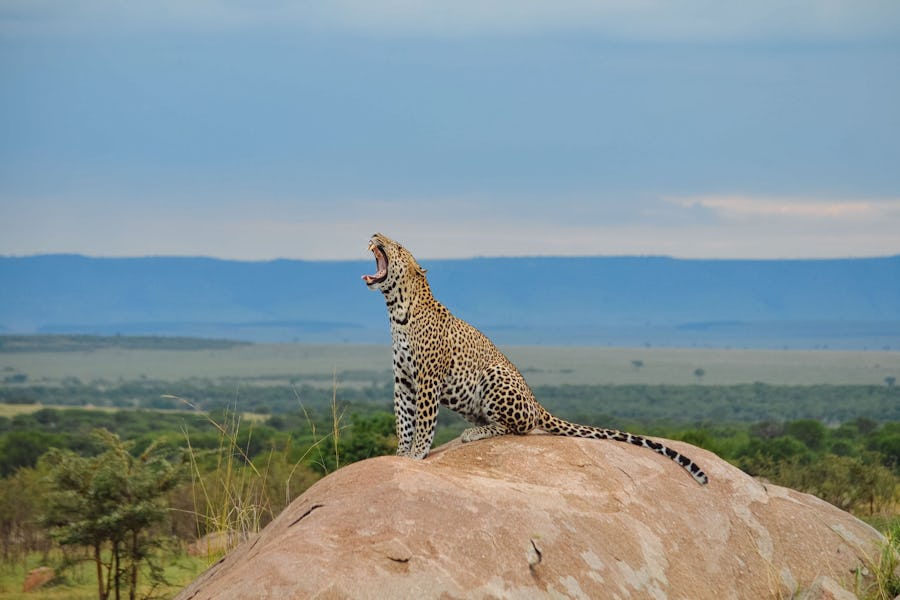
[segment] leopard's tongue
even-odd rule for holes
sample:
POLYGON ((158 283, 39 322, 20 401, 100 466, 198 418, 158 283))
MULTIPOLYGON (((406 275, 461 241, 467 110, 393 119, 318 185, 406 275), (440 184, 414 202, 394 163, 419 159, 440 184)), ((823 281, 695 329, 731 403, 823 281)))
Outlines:
POLYGON ((387 262, 383 252, 378 249, 374 244, 370 244, 369 248, 375 256, 377 268, 377 272, 373 275, 363 275, 362 278, 368 285, 384 278, 387 273, 387 262))

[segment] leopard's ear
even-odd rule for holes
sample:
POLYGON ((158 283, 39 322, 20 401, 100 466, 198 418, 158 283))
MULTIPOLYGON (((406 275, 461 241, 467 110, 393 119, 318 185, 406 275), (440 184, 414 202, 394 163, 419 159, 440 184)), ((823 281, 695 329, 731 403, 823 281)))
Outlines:
POLYGON ((414 272, 424 277, 427 271, 427 270, 420 266, 416 260, 410 254, 412 265, 414 272))
POLYGON ((409 260, 408 261, 411 267, 413 272, 424 277, 427 271, 424 268, 420 266, 415 258, 403 245, 397 244, 397 247, 401 254, 407 256, 409 260))

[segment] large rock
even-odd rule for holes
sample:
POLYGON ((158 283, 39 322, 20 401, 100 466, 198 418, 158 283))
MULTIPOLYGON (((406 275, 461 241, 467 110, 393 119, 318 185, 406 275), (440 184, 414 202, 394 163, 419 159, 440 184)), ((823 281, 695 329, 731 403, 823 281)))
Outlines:
POLYGON ((30 592, 40 588, 54 579, 55 575, 55 571, 50 567, 43 566, 30 570, 23 584, 22 592, 30 592))
POLYGON ((465 445, 449 443, 423 461, 384 456, 352 464, 321 480, 295 501, 255 538, 248 540, 181 592, 179 599, 406 598, 618 598, 749 599, 787 597, 805 593, 817 598, 836 598, 864 583, 868 557, 875 557, 882 537, 866 524, 815 497, 773 485, 764 485, 708 452, 679 442, 666 442, 696 460, 710 476, 709 486, 701 486, 676 464, 648 450, 617 442, 530 435, 494 438, 465 445))

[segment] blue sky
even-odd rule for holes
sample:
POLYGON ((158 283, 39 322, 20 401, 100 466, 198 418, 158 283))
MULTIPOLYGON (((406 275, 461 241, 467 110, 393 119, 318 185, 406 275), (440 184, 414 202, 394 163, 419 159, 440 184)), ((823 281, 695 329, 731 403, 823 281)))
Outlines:
POLYGON ((72 252, 98 256, 199 255, 252 260, 276 258, 332 259, 367 258, 366 241, 377 230, 399 239, 423 258, 513 255, 669 255, 681 257, 750 258, 875 256, 900 253, 900 7, 895 0, 709 2, 646 0, 448 2, 399 0, 309 2, 212 0, 155 2, 0 0, 0 255, 72 252))

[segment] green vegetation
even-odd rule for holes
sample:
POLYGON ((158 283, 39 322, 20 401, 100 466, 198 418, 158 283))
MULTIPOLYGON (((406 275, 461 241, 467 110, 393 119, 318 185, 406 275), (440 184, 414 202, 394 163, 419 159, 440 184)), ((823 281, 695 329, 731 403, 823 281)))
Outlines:
MULTIPOLYGON (((759 383, 722 386, 697 383, 689 385, 542 385, 533 387, 537 397, 550 410, 564 412, 591 423, 607 424, 613 414, 617 420, 687 424, 704 419, 715 422, 747 422, 812 418, 834 425, 860 416, 876 420, 900 420, 900 387, 881 385, 775 385, 759 383)), ((232 381, 227 383, 198 380, 171 382, 146 380, 117 383, 92 383, 69 381, 56 385, 0 386, 0 401, 9 405, 96 407, 184 411, 189 409, 182 398, 201 411, 224 409, 239 399, 241 411, 265 414, 283 414, 297 411, 300 404, 321 412, 327 410, 332 394, 331 389, 308 383, 290 384, 232 381)), ((369 413, 390 407, 391 380, 365 383, 341 380, 338 374, 340 399, 358 412, 369 413)))
MULTIPOLYGON (((98 425, 133 434, 130 459, 119 454, 117 472, 129 472, 122 465, 141 463, 134 459, 151 453, 180 466, 177 485, 164 487, 169 510, 164 523, 151 528, 155 535, 181 541, 169 549, 167 560, 185 561, 180 550, 195 539, 217 533, 224 542, 201 553, 210 561, 217 559, 221 552, 263 527, 294 498, 324 474, 344 463, 394 451, 393 416, 386 411, 355 413, 350 405, 314 418, 308 413, 270 415, 261 420, 243 418, 234 412, 218 411, 211 415, 141 411, 43 410, 14 417, 0 438, 7 449, 17 444, 36 449, 50 440, 67 449, 50 451, 31 466, 19 465, 0 481, 0 534, 5 559, 12 564, 40 552, 52 555, 55 542, 78 541, 90 547, 91 538, 55 536, 40 523, 54 523, 66 532, 65 523, 48 519, 53 513, 52 472, 62 457, 81 465, 102 465, 110 451, 109 435, 84 436, 84 428, 98 425), (35 498, 35 502, 22 502, 22 497, 35 498)), ((900 526, 897 516, 897 493, 900 482, 900 422, 881 423, 862 418, 831 428, 811 419, 750 424, 679 426, 653 424, 633 428, 650 434, 681 439, 710 449, 754 475, 815 494, 888 529, 900 526)), ((74 563, 72 557, 91 561, 91 554, 75 551, 58 556, 56 567, 74 563)), ((123 567, 110 567, 114 541, 106 540, 105 556, 101 560, 109 582, 109 568, 118 573, 123 567)), ((457 434, 460 425, 452 421, 441 425, 442 440, 457 434)), ((149 550, 139 556, 161 556, 149 550)), ((82 522, 91 523, 90 513, 82 522)))
POLYGON ((714 426, 680 431, 663 428, 652 428, 657 435, 679 439, 709 449, 750 474, 772 482, 816 495, 840 508, 866 518, 876 518, 880 515, 895 515, 900 482, 900 422, 878 423, 869 419, 859 418, 836 427, 827 427, 817 420, 803 419, 787 422, 766 421, 746 426, 714 426))
POLYGON ((749 423, 766 420, 783 421, 810 418, 832 425, 859 418, 887 421, 900 420, 900 388, 874 385, 829 385, 785 386, 758 383, 723 386, 713 386, 705 384, 680 385, 537 386, 535 394, 548 409, 572 416, 589 424, 607 425, 611 422, 668 423, 675 425, 686 425, 700 421, 715 423, 749 423))
MULTIPOLYGON (((50 564, 60 564, 67 559, 61 550, 52 549, 46 553, 39 552, 31 553, 15 561, 0 561, 0 597, 4 600, 97 600, 98 594, 95 572, 87 562, 71 565, 64 572, 57 571, 53 580, 37 590, 23 592, 23 583, 31 570, 50 564)), ((148 580, 139 584, 138 598, 172 598, 209 565, 206 557, 196 557, 168 548, 155 553, 153 558, 162 568, 163 583, 155 586, 148 580)))
POLYGON ((160 582, 161 570, 148 561, 152 549, 160 544, 159 538, 150 534, 152 528, 165 520, 168 508, 162 500, 167 492, 175 487, 178 480, 176 468, 152 445, 135 457, 129 451, 131 444, 123 443, 116 435, 102 429, 94 431, 94 436, 104 449, 99 455, 84 457, 74 452, 52 448, 41 459, 46 462, 48 487, 41 523, 49 528, 51 537, 63 548, 88 548, 97 574, 98 598, 104 600, 114 592, 114 598, 121 598, 124 587, 132 600, 137 596, 141 566, 149 566, 150 581, 160 582))
MULTIPOLYGON (((229 368, 238 354, 252 364, 275 350, 248 346, 167 351, 115 348, 83 349, 99 340, 81 340, 82 349, 48 352, 47 347, 70 342, 47 340, 40 351, 0 354, 0 376, 27 375, 0 383, 0 598, 11 598, 21 587, 25 566, 52 565, 57 569, 56 588, 48 588, 46 597, 98 598, 130 589, 138 598, 177 588, 229 548, 262 528, 290 502, 323 475, 350 462, 395 451, 391 380, 381 363, 390 357, 380 349, 347 348, 340 370, 312 348, 291 348, 292 356, 306 355, 305 366, 296 376, 282 376, 283 363, 263 367, 251 378, 252 365, 243 364, 228 375, 211 371, 219 359, 229 368), (99 379, 68 375, 101 355, 123 366, 137 356, 172 363, 170 373, 181 374, 192 369, 182 359, 205 357, 198 366, 201 376, 165 378, 135 376, 99 379), (25 371, 14 365, 26 355, 52 366, 51 371, 25 371), (87 493, 95 502, 78 501, 87 493)), ((623 378, 649 378, 665 357, 670 368, 684 372, 683 383, 555 383, 567 368, 574 382, 586 381, 590 360, 574 358, 570 368, 550 361, 522 368, 535 385, 536 396, 554 413, 571 420, 682 440, 709 449, 753 475, 814 494, 869 521, 889 534, 894 545, 900 537, 900 387, 884 380, 893 356, 855 358, 878 379, 865 384, 822 383, 807 370, 803 384, 716 383, 716 372, 739 373, 739 365, 683 359, 670 350, 654 354, 618 353, 623 378)), ((454 438, 465 424, 446 409, 440 415, 436 444, 454 438)), ((879 590, 897 590, 898 582, 887 565, 879 590)))

